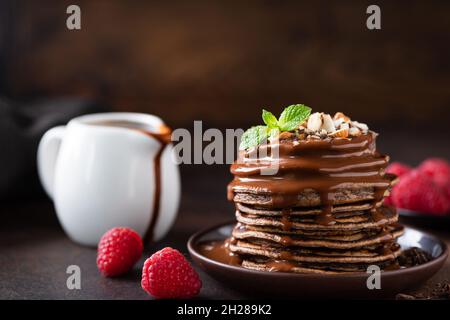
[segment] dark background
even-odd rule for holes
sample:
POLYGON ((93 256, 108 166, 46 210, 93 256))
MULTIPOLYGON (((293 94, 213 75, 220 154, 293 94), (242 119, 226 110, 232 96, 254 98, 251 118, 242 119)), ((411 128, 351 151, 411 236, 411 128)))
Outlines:
POLYGON ((92 99, 113 110, 144 112, 160 115, 171 127, 193 128, 193 120, 203 120, 205 127, 238 128, 260 123, 261 108, 265 107, 277 114, 286 106, 293 103, 305 103, 315 110, 332 113, 342 111, 380 132, 379 147, 395 159, 416 164, 427 156, 449 157, 448 140, 450 129, 450 1, 376 1, 382 12, 382 30, 367 30, 366 25, 368 1, 164 1, 121 1, 117 0, 73 1, 26 0, 10 1, 0 0, 0 94, 14 101, 27 102, 38 99, 71 96, 92 99), (79 4, 82 14, 82 31, 69 31, 66 27, 66 9, 69 4, 79 4), (389 145, 383 143, 388 140, 395 142, 389 145))
MULTIPOLYGON (((172 127, 192 128, 194 120, 204 120, 204 127, 239 128, 261 123, 260 114, 263 107, 277 114, 288 104, 305 103, 317 111, 333 112, 341 111, 379 131, 378 148, 393 159, 415 165, 427 157, 438 156, 450 159, 449 139, 450 133, 450 1, 444 1, 215 1, 144 1, 94 0, 64 1, 0 0, 0 100, 6 101, 10 109, 26 107, 28 114, 48 116, 48 108, 38 109, 49 99, 72 97, 87 99, 110 110, 154 113, 162 118, 172 127), (66 27, 66 7, 78 3, 82 12, 82 31, 69 31, 66 27), (382 12, 382 30, 369 31, 366 27, 366 7, 378 3, 382 12)), ((130 277, 116 283, 99 277, 95 265, 95 251, 74 246, 64 235, 58 223, 50 201, 45 198, 37 180, 35 168, 35 149, 43 128, 31 138, 26 134, 8 137, 8 120, 1 119, 0 130, 0 177, 9 177, 3 186, 15 191, 6 204, 4 189, 0 185, 1 213, 5 219, 0 226, 0 283, 0 298, 114 298, 147 297, 138 287, 139 269, 130 277), (60 267, 72 263, 76 257, 89 272, 90 289, 72 297, 64 287, 66 275, 60 267), (15 158, 8 150, 17 150, 15 158)), ((178 221, 164 242, 147 249, 151 252, 160 247, 170 245, 184 251, 187 238, 193 233, 212 224, 233 219, 232 205, 226 201, 226 185, 231 178, 227 165, 181 165, 183 194, 178 221)), ((201 297, 239 297, 226 291, 202 273, 206 288, 201 297)), ((52 99, 52 114, 70 115, 69 103, 52 99)), ((448 268, 438 279, 448 279, 448 268)), ((24 122, 24 133, 33 123, 24 122)))
POLYGON ((382 30, 372 32, 366 28, 366 8, 372 1, 157 1, 126 1, 112 0, 78 1, 1 1, 0 14, 0 81, 4 94, 15 99, 26 99, 45 96, 76 95, 101 100, 115 109, 156 113, 174 127, 190 127, 194 119, 201 119, 210 126, 230 128, 249 125, 259 121, 260 108, 265 107, 279 113, 287 104, 304 103, 320 111, 334 112, 340 110, 374 126, 407 127, 412 131, 447 130, 450 111, 450 1, 375 1, 382 9, 382 30), (78 3, 82 12, 82 31, 69 31, 66 27, 66 6, 78 3))

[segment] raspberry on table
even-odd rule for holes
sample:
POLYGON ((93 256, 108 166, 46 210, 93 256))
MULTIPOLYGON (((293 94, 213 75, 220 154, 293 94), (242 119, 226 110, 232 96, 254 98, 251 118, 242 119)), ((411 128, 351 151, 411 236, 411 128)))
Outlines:
POLYGON ((155 253, 145 261, 142 273, 142 277, 141 286, 146 292, 158 299, 185 298, 191 298, 197 295, 200 291, 202 283, 198 275, 187 260, 178 250, 167 247, 155 253))
POLYGON ((139 234, 130 228, 122 227, 116 227, 108 231, 102 236, 98 245, 97 260, 97 265, 99 270, 104 276, 111 277, 123 274, 129 271, 139 259, 141 257, 143 249, 143 243, 139 234))

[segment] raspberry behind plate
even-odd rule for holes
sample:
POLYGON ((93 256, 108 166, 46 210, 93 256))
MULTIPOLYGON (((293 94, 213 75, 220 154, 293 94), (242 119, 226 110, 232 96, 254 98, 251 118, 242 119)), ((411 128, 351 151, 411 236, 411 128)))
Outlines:
POLYGON ((397 207, 436 215, 445 215, 450 209, 450 203, 442 189, 438 187, 430 177, 424 174, 419 170, 413 170, 410 173, 403 175, 399 182, 395 187, 392 194, 392 200, 397 207))
POLYGON ((412 167, 400 162, 393 162, 386 168, 386 172, 389 173, 394 174, 399 177, 400 177, 405 174, 410 172, 412 169, 413 171, 412 167))
POLYGON ((446 188, 449 183, 450 185, 450 166, 448 162, 444 159, 438 158, 431 158, 426 160, 420 165, 418 169, 424 174, 430 177, 438 186, 442 188, 446 188))

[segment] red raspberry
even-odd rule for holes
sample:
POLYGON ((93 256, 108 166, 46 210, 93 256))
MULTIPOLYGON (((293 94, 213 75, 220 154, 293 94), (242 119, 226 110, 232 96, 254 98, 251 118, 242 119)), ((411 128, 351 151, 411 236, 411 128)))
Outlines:
MULTIPOLYGON (((386 169, 386 173, 394 174, 398 177, 400 177, 405 174, 409 173, 412 169, 411 167, 405 164, 398 162, 392 162, 386 169)), ((384 200, 385 205, 394 205, 394 200, 393 202, 392 195, 393 191, 391 191, 391 195, 387 196, 384 200)))
POLYGON ((393 162, 386 168, 386 172, 389 173, 394 174, 399 177, 411 171, 412 169, 411 167, 405 164, 398 162, 393 162))
POLYGON ((419 166, 419 170, 423 173, 427 175, 432 178, 435 183, 442 188, 446 188, 446 185, 450 183, 450 166, 448 162, 444 159, 435 158, 431 158, 426 160, 419 166))
POLYGON ((159 299, 182 298, 190 298, 196 296, 200 291, 202 284, 198 275, 183 255, 178 251, 169 247, 167 247, 155 253, 145 261, 142 273, 141 287, 148 293, 159 299))
POLYGON ((133 229, 122 227, 117 227, 109 230, 102 237, 98 245, 97 260, 97 264, 99 271, 105 276, 110 277, 123 274, 129 271, 139 259, 141 257, 143 249, 143 243, 141 237, 133 229))
POLYGON ((440 188, 434 183, 432 179, 418 170, 412 170, 410 173, 403 175, 399 182, 395 187, 392 197, 394 204, 398 207, 411 210, 438 215, 444 214, 450 210, 450 202, 448 201, 446 196, 440 188))

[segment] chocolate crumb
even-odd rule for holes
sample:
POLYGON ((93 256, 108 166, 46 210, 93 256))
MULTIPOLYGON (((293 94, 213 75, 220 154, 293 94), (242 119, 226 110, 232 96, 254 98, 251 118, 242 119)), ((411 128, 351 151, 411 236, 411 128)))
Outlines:
POLYGON ((440 299, 450 299, 450 284, 446 281, 442 283, 438 283, 432 292, 433 297, 440 299))
POLYGON ((416 247, 413 247, 403 251, 401 255, 398 257, 398 261, 401 267, 410 267, 419 265, 423 264, 432 260, 432 256, 427 252, 421 249, 416 247))
POLYGON ((396 300, 450 300, 450 285, 448 281, 444 281, 444 282, 437 283, 431 292, 430 292, 426 294, 418 293, 420 294, 408 294, 400 293, 395 296, 396 300))
POLYGON ((397 294, 395 299, 398 300, 416 300, 417 298, 415 296, 406 294, 398 293, 400 294, 397 294))

